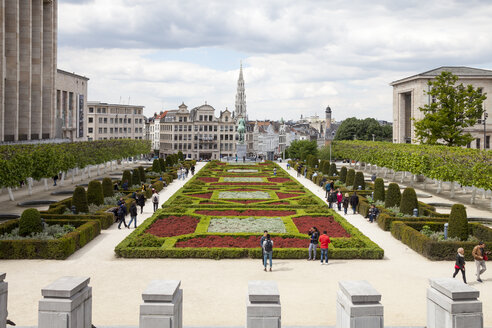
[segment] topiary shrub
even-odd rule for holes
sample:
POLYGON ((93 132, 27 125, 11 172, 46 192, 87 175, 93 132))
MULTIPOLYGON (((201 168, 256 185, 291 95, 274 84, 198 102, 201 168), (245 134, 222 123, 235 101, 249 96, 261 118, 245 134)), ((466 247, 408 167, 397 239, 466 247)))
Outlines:
POLYGON ((353 169, 349 169, 346 176, 345 183, 346 186, 353 186, 355 175, 355 170, 353 169))
POLYGON ((416 207, 418 210, 418 202, 416 193, 414 189, 412 188, 406 188, 403 193, 401 197, 400 208, 400 212, 404 214, 411 215, 413 214, 413 211, 416 207))
POLYGON ((365 182, 363 172, 358 171, 355 175, 353 183, 353 190, 358 190, 359 186, 361 186, 363 191, 364 189, 365 191, 365 182))
POLYGON ((87 203, 89 204, 100 205, 104 204, 104 196, 102 186, 100 182, 95 180, 94 180, 89 183, 87 191, 87 203))
POLYGON ((131 184, 132 182, 132 174, 129 170, 125 170, 123 173, 122 178, 122 183, 126 182, 125 181, 129 183, 127 184, 131 184))
POLYGON ((103 196, 106 197, 112 197, 114 194, 113 183, 111 178, 105 177, 102 181, 103 196))
POLYGON ((401 195, 400 189, 398 184, 394 183, 390 183, 387 190, 385 197, 385 208, 387 208, 396 207, 400 205, 401 195))
POLYGON ((19 235, 24 236, 28 236, 33 233, 38 233, 43 231, 43 226, 40 213, 37 209, 30 208, 25 210, 22 214, 19 220, 19 235))
POLYGON ((335 176, 333 175, 337 175, 338 172, 337 171, 336 164, 335 163, 331 163, 330 168, 329 166, 329 171, 328 173, 330 177, 335 176))
POLYGON ((137 168, 133 170, 131 185, 139 185, 141 181, 140 177, 140 173, 138 169, 137 168))
POLYGON ((86 192, 84 188, 80 186, 75 188, 72 198, 72 206, 75 206, 77 213, 88 213, 88 202, 86 192))
POLYGON ((141 182, 146 182, 146 177, 144 168, 141 166, 138 167, 139 175, 141 182))
POLYGON ((339 178, 342 183, 345 183, 346 182, 347 174, 347 168, 344 166, 343 166, 340 171, 340 173, 339 178))
POLYGON ((164 159, 163 158, 159 158, 159 162, 161 171, 164 172, 166 171, 166 163, 164 159))
POLYGON ((377 178, 374 183, 374 189, 373 200, 376 201, 383 201, 385 200, 385 196, 384 181, 382 178, 377 178))
POLYGON ((161 167, 159 159, 154 159, 152 167, 152 171, 158 173, 162 172, 161 171, 161 167))
POLYGON ((451 212, 449 218, 449 222, 448 234, 450 238, 456 237, 463 241, 467 240, 469 235, 469 231, 467 215, 465 206, 461 204, 454 204, 451 209, 451 212))

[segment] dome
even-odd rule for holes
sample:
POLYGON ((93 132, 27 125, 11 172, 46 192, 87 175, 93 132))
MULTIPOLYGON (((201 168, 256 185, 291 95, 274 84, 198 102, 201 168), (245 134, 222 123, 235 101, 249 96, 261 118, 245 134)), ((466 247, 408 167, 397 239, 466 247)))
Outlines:
POLYGON ((332 113, 332 111, 330 107, 329 106, 327 107, 325 112, 328 113, 332 113))

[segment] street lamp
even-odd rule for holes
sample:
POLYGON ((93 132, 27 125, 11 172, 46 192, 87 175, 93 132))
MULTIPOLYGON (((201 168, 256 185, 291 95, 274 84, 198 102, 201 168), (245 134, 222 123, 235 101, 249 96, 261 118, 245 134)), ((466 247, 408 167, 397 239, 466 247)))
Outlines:
POLYGON ((484 139, 483 143, 484 147, 484 151, 486 148, 486 120, 488 117, 488 113, 484 113, 483 125, 484 127, 484 139))

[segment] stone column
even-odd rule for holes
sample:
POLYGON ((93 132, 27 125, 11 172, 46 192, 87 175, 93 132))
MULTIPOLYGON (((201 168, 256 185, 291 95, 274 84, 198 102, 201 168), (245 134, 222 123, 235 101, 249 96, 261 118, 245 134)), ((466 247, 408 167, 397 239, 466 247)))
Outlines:
POLYGON ((43 1, 43 56, 43 76, 42 111, 42 139, 53 138, 55 135, 54 127, 55 117, 54 113, 55 109, 54 101, 55 89, 56 53, 56 5, 57 1, 43 1))
POLYGON ((31 78, 32 56, 32 11, 31 0, 19 0, 19 61, 20 65, 19 82, 19 129, 18 136, 19 140, 29 140, 31 136, 31 78))
POLYGON ((276 282, 272 281, 249 281, 248 286, 247 315, 247 328, 281 328, 281 308, 279 290, 276 282))
POLYGON ((73 328, 92 328, 92 287, 88 286, 90 278, 86 277, 63 277, 42 289, 42 294, 44 298, 39 301, 38 324, 38 328, 52 328, 56 327, 73 328))
POLYGON ((183 292, 180 288, 181 280, 155 280, 151 282, 141 296, 144 302, 140 307, 140 313, 139 328, 182 328, 182 310, 183 292))
POLYGON ((19 110, 19 4, 18 0, 5 0, 5 69, 4 112, 4 125, 5 141, 18 141, 19 110))
POLYGON ((479 291, 473 288, 457 279, 449 278, 430 279, 430 286, 427 290, 427 328, 483 328, 483 323, 482 302, 478 300, 479 295, 479 291))
MULTIPOLYGON (((4 142, 4 128, 5 117, 4 94, 4 77, 5 79, 4 70, 4 63, 5 51, 4 42, 0 42, 0 58, 2 58, 0 61, 0 71, 1 75, 0 82, 0 142, 4 142)), ((0 25, 0 40, 5 40, 5 25, 3 22, 5 22, 5 0, 0 0, 0 22, 2 22, 0 25)))
POLYGON ((43 0, 32 0, 32 60, 31 83, 31 140, 36 140, 41 139, 42 131, 42 99, 43 77, 43 67, 42 63, 43 59, 43 50, 42 46, 43 34, 43 0))
POLYGON ((0 328, 6 328, 6 323, 8 311, 7 313, 8 288, 8 283, 4 281, 5 277, 6 277, 6 273, 1 273, 0 271, 0 328))
POLYGON ((336 328, 384 328, 384 323, 383 306, 380 302, 381 298, 381 294, 374 289, 367 281, 339 281, 339 290, 337 294, 337 313, 336 328))

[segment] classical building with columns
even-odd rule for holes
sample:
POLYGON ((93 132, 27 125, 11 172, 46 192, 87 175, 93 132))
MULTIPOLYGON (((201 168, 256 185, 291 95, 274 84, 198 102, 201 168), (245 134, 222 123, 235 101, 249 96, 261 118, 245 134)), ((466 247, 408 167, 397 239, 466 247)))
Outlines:
POLYGON ((492 135, 492 109, 492 71, 488 70, 466 67, 455 67, 445 66, 395 81, 390 84, 393 88, 393 143, 416 143, 413 117, 417 120, 422 119, 423 115, 419 109, 425 105, 430 104, 433 100, 427 93, 429 89, 428 83, 445 70, 459 77, 457 84, 471 85, 488 95, 483 105, 489 117, 485 122, 485 127, 483 117, 476 126, 465 129, 476 139, 467 146, 467 148, 490 149, 490 139, 492 135))
POLYGON ((33 140, 52 139, 56 137, 55 120, 55 88, 57 53, 57 0, 0 0, 0 57, 0 71, 2 75, 0 82, 0 142, 13 142, 27 140, 33 140))

